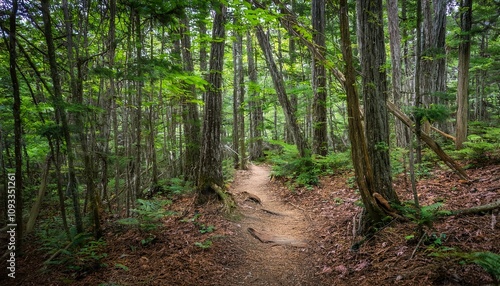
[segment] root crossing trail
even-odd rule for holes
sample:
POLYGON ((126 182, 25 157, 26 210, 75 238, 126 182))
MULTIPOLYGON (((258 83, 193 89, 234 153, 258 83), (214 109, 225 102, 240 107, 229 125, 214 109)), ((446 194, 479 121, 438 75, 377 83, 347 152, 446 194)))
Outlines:
POLYGON ((284 202, 272 192, 269 181, 269 169, 264 166, 251 165, 247 171, 239 171, 231 189, 238 203, 242 216, 241 220, 235 222, 236 235, 231 240, 229 247, 237 248, 239 255, 239 261, 237 266, 229 270, 226 285, 314 285, 313 269, 306 262, 308 243, 308 230, 309 222, 303 211, 292 205, 284 202))

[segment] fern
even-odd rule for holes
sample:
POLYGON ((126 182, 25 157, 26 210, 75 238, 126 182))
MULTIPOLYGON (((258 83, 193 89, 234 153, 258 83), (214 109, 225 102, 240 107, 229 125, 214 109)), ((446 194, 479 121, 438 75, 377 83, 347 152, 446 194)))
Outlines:
POLYGON ((495 253, 489 252, 474 252, 468 253, 452 251, 454 252, 435 251, 430 255, 443 258, 457 258, 462 259, 461 264, 473 263, 476 264, 482 268, 489 274, 490 274, 496 283, 500 282, 500 255, 495 253))

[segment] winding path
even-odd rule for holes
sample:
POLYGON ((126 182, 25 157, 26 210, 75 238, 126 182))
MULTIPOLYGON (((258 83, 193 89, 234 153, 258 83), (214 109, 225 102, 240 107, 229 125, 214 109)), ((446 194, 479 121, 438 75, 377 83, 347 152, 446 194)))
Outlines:
POLYGON ((282 202, 278 196, 272 193, 269 182, 269 169, 264 166, 251 165, 247 171, 239 171, 237 178, 231 189, 238 203, 243 219, 234 223, 238 232, 227 247, 238 247, 241 258, 238 266, 230 270, 226 278, 227 285, 313 285, 312 269, 303 262, 307 256, 308 222, 302 211, 289 204, 282 202))

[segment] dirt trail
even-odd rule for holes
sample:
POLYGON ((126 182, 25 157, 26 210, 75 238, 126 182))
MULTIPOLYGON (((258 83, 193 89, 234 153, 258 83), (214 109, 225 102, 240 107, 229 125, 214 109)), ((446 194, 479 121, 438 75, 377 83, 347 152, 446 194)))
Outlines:
POLYGON ((307 255, 309 221, 302 211, 296 207, 281 201, 279 197, 272 193, 269 182, 269 168, 262 166, 251 165, 247 171, 240 171, 231 189, 238 203, 242 216, 240 221, 235 222, 237 235, 231 239, 232 244, 227 246, 238 248, 240 259, 237 267, 230 269, 227 277, 227 285, 314 285, 313 272, 305 262, 307 255))

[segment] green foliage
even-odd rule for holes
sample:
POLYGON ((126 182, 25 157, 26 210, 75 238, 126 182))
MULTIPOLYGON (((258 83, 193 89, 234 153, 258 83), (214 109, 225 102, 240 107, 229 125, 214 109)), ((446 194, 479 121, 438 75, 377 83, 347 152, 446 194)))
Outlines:
POLYGON ((183 219, 182 222, 192 222, 195 226, 199 228, 199 232, 202 234, 209 233, 213 232, 215 230, 215 226, 211 225, 208 225, 208 226, 197 221, 198 218, 202 216, 201 215, 200 213, 196 213, 192 218, 188 219, 183 219))
POLYGON ((317 185, 319 181, 319 170, 315 165, 311 157, 299 157, 295 146, 280 142, 280 146, 284 146, 282 155, 273 154, 268 158, 273 165, 271 175, 278 178, 282 178, 291 181, 293 186, 308 186, 317 185))
POLYGON ((123 271, 127 271, 129 270, 129 266, 128 268, 127 266, 120 263, 116 263, 115 266, 115 268, 125 270, 123 271))
POLYGON ((46 263, 50 265, 64 265, 69 271, 84 272, 92 271, 107 266, 100 261, 107 257, 107 253, 103 252, 106 246, 106 242, 102 239, 97 240, 93 240, 91 234, 78 234, 74 239, 69 246, 60 250, 60 246, 65 244, 59 244, 59 247, 50 249, 53 253, 60 252, 60 254, 46 263))
POLYGON ((208 239, 207 239, 202 242, 195 242, 194 245, 203 249, 207 249, 211 247, 213 243, 212 240, 208 239))
POLYGON ((333 174, 335 170, 345 170, 352 166, 349 152, 337 153, 332 153, 326 156, 321 156, 315 155, 313 156, 299 157, 298 152, 295 145, 288 144, 281 141, 270 141, 271 145, 278 147, 271 150, 265 151, 269 162, 273 165, 271 175, 277 178, 282 178, 290 182, 293 187, 311 187, 318 184, 320 175, 329 175, 333 174))
POLYGON ((160 183, 161 184, 168 194, 179 195, 190 193, 193 189, 193 185, 192 182, 184 180, 183 178, 179 177, 174 177, 160 182, 160 183))
POLYGON ((456 251, 453 249, 448 249, 444 250, 436 251, 431 253, 432 256, 444 258, 457 258, 461 259, 460 264, 468 264, 473 263, 478 265, 481 267, 492 276, 496 283, 500 282, 500 255, 498 254, 487 251, 488 252, 472 252, 468 253, 456 251))
POLYGON ((469 159, 478 162, 482 162, 490 160, 492 157, 500 155, 500 127, 495 127, 485 126, 485 124, 480 122, 470 122, 470 135, 468 135, 467 140, 464 144, 464 148, 455 152, 458 157, 462 159, 469 159))
POLYGON ((164 206, 169 205, 173 202, 169 200, 149 200, 137 199, 137 208, 131 210, 136 214, 136 217, 125 218, 117 221, 119 224, 133 226, 137 226, 146 231, 150 231, 154 230, 158 227, 158 223, 162 218, 166 216, 173 215, 174 212, 164 209, 164 206))
POLYGON ((210 233, 214 231, 215 229, 216 228, 212 225, 210 225, 206 226, 205 224, 201 224, 200 226, 199 224, 199 232, 203 234, 206 233, 210 233))
POLYGON ((423 120, 426 120, 430 122, 442 122, 448 119, 451 113, 450 109, 447 106, 439 104, 432 104, 428 107, 424 108, 414 108, 414 113, 415 117, 420 118, 423 120))
POLYGON ((432 223, 438 218, 442 216, 450 215, 452 212, 445 210, 440 210, 444 203, 440 202, 437 202, 430 205, 420 207, 420 209, 416 209, 413 201, 408 201, 401 205, 394 205, 393 207, 400 211, 403 215, 419 225, 420 226, 427 226, 432 227, 432 223))

